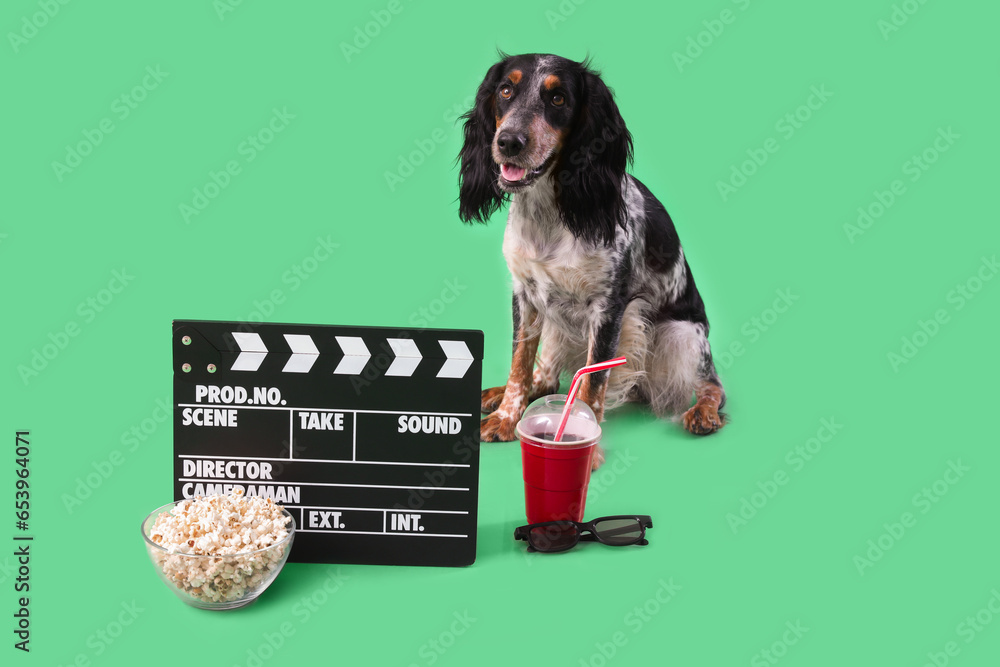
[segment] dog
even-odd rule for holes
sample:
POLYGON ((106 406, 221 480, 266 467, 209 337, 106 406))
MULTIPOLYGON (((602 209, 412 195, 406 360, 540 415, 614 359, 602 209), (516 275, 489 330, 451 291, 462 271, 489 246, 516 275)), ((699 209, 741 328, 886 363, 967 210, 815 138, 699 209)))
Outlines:
POLYGON ((474 106, 464 117, 464 143, 459 154, 459 214, 464 223, 484 222, 508 199, 510 204, 502 250, 513 278, 513 353, 507 385, 482 390, 481 439, 486 442, 515 440, 515 426, 529 401, 558 391, 561 375, 589 363, 627 356, 627 365, 586 376, 579 392, 601 422, 605 411, 624 402, 646 402, 658 416, 679 415, 686 431, 705 436, 724 426, 725 393, 715 368, 708 338, 709 322, 670 215, 643 183, 625 172, 633 157, 632 139, 610 90, 588 61, 578 62, 548 54, 500 55, 501 60, 490 67, 476 94, 474 106))

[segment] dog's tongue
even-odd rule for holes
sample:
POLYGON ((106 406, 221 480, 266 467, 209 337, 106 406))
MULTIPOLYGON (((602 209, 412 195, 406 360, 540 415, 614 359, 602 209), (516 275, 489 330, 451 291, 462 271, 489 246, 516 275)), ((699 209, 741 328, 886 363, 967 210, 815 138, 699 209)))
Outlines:
POLYGON ((524 176, 526 171, 525 169, 508 163, 501 164, 501 172, 503 177, 509 181, 520 181, 524 176))

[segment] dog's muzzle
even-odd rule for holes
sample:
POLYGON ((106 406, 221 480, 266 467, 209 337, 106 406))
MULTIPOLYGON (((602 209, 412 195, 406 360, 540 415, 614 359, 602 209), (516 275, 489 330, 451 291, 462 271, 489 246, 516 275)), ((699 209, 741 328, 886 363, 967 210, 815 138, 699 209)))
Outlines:
POLYGON ((504 162, 500 164, 500 184, 503 189, 511 192, 525 188, 532 184, 539 177, 546 172, 555 160, 555 153, 553 153, 537 168, 531 169, 518 165, 513 162, 504 162))

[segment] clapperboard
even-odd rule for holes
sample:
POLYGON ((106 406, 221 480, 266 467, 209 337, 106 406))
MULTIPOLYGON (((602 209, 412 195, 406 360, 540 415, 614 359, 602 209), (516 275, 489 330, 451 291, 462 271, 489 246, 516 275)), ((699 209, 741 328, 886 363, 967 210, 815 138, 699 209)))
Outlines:
POLYGON ((475 561, 479 466, 479 417, 483 336, 480 330, 405 329, 178 320, 173 322, 174 422, 174 490, 176 499, 227 492, 240 487, 246 494, 271 498, 293 514, 298 529, 290 558, 294 562, 353 563, 460 566, 475 561))

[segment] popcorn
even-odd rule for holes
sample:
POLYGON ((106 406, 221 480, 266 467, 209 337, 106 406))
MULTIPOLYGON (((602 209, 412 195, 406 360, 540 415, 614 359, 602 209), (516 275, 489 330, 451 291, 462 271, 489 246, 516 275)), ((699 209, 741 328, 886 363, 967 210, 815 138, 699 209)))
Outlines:
POLYGON ((288 543, 277 549, 257 552, 285 540, 289 533, 287 526, 291 520, 271 499, 244 496, 242 490, 236 489, 229 496, 217 495, 188 499, 177 503, 172 509, 157 516, 149 534, 149 539, 167 552, 150 549, 154 560, 167 580, 173 581, 178 588, 203 602, 217 603, 235 601, 254 591, 271 578, 271 572, 282 562, 288 543))

